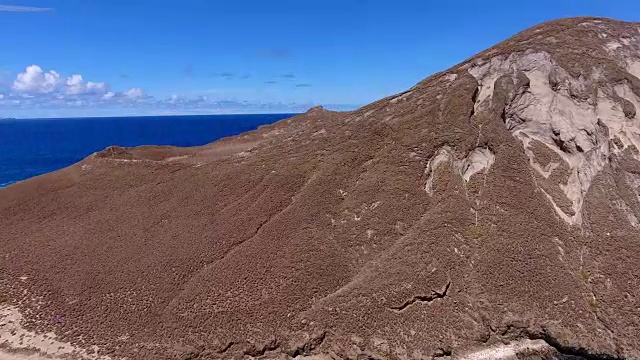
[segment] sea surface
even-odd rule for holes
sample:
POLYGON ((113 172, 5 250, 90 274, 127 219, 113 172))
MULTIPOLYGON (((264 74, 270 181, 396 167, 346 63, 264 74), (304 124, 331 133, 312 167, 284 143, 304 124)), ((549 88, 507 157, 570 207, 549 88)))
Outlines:
POLYGON ((263 115, 221 115, 175 116, 96 118, 44 119, 10 119, 0 120, 0 189, 16 182, 63 168, 73 164, 93 153, 112 145, 126 146, 153 145, 195 146, 203 145, 224 137, 255 129, 261 125, 273 123, 295 114, 267 114, 263 115))

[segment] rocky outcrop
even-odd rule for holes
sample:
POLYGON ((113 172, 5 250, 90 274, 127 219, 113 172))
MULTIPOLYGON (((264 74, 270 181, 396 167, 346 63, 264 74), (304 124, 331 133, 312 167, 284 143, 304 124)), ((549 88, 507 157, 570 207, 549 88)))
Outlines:
MULTIPOLYGON (((611 163, 610 154, 623 152, 628 146, 636 147, 640 139, 640 129, 635 109, 640 100, 624 79, 617 83, 606 80, 606 70, 595 65, 588 72, 575 79, 545 51, 495 57, 483 64, 470 67, 469 71, 480 83, 480 92, 476 106, 476 111, 501 107, 503 123, 522 143, 534 169, 547 179, 554 170, 560 171, 567 165, 566 182, 557 184, 572 205, 570 210, 557 205, 566 199, 557 199, 544 190, 559 216, 571 225, 582 223, 582 209, 585 197, 594 178, 611 163), (532 141, 544 145, 562 159, 562 164, 556 162, 551 165, 554 169, 542 170, 535 160, 535 153, 530 147, 532 141)), ((637 50, 630 46, 629 54, 637 50)), ((635 58, 640 57, 640 52, 635 52, 635 58)))

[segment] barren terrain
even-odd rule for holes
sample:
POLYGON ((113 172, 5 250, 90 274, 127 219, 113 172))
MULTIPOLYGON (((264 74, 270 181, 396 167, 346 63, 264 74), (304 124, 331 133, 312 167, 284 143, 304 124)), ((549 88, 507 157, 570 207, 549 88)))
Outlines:
MULTIPOLYGON (((197 148, 152 147, 109 148, 65 169, 0 189, 0 298, 30 340, 50 333, 69 356, 80 358, 141 359, 296 358, 319 359, 640 359, 640 40, 640 24, 591 17, 551 21, 523 32, 446 71, 431 76, 409 90, 351 112, 339 113, 318 108, 257 130, 197 148)), ((14 352, 19 344, 0 326, 0 344, 14 352)), ((48 355, 47 349, 34 345, 35 351, 17 359, 48 355)))

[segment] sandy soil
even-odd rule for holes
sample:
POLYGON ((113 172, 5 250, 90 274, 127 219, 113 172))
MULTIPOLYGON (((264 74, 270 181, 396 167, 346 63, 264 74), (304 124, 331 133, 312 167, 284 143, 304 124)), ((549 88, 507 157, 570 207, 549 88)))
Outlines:
POLYGON ((0 360, 53 360, 61 359, 59 358, 43 357, 43 356, 36 354, 29 355, 10 353, 2 351, 0 351, 0 360))
POLYGON ((0 360, 27 360, 56 359, 96 359, 107 360, 107 357, 99 357, 95 355, 89 355, 85 350, 79 349, 68 343, 58 341, 56 334, 52 333, 40 334, 30 331, 24 328, 22 322, 23 316, 16 307, 5 305, 0 306, 0 349, 0 360))

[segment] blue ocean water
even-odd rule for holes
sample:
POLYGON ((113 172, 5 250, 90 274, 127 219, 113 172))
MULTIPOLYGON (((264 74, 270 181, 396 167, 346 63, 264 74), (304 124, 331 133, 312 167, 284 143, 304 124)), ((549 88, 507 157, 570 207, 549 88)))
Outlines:
POLYGON ((96 118, 0 120, 0 187, 4 187, 12 183, 59 169, 74 164, 94 152, 99 151, 111 145, 129 146, 152 145, 196 146, 203 145, 224 137, 255 129, 261 125, 273 123, 295 114, 265 114, 263 115, 217 115, 96 118))

